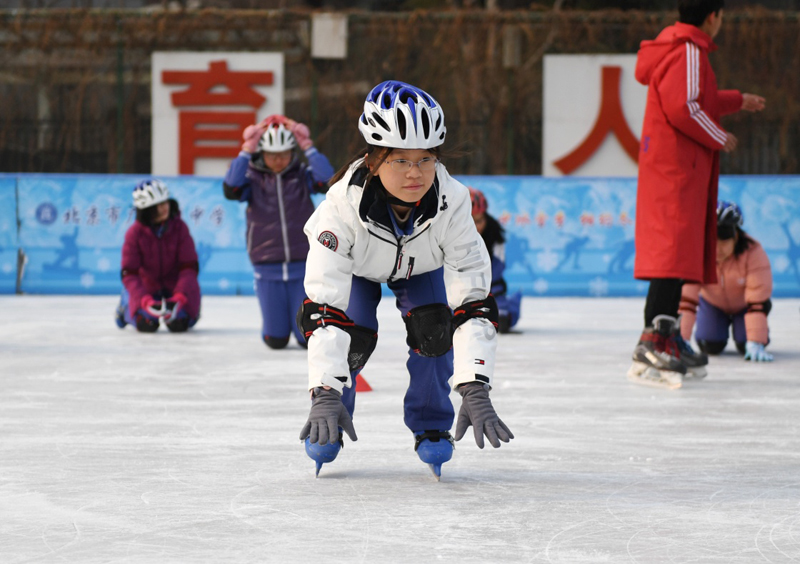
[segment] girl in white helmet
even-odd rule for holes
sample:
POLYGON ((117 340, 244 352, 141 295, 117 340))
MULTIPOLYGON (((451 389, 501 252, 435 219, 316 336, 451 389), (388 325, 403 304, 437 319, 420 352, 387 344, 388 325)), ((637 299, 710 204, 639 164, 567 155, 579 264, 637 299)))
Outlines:
POLYGON ((201 295, 198 279, 198 260, 194 242, 187 225, 181 218, 177 201, 171 198, 166 184, 156 179, 149 179, 139 183, 133 190, 133 202, 136 209, 136 220, 126 233, 122 250, 121 273, 123 288, 120 304, 116 313, 116 324, 122 329, 129 323, 142 332, 154 332, 158 330, 162 319, 170 332, 183 332, 194 326, 200 315, 201 295))
POLYGON ((489 256, 471 218, 471 203, 468 189, 450 176, 438 159, 445 136, 444 112, 434 98, 419 88, 396 80, 378 84, 368 95, 358 127, 368 147, 336 175, 327 197, 304 226, 310 245, 305 281, 306 299, 297 319, 308 341, 309 379, 312 403, 309 417, 300 435, 318 468, 335 458, 342 444, 340 428, 356 441, 352 418, 355 402, 354 378, 374 349, 378 333, 376 310, 381 297, 381 283, 388 283, 407 327, 409 387, 404 400, 405 424, 414 435, 417 454, 439 477, 441 465, 452 456, 454 411, 450 398, 449 378, 463 399, 455 435, 458 441, 472 424, 477 445, 483 449, 485 435, 494 448, 514 437, 498 417, 489 398, 493 374, 496 343, 497 307, 489 292, 491 273, 489 256))
POLYGON ((314 147, 306 125, 279 115, 272 115, 261 122, 244 129, 242 150, 231 164, 223 183, 224 195, 228 199, 247 203, 247 224, 246 241, 249 257, 254 267, 255 289, 262 315, 262 339, 271 349, 282 349, 287 345, 293 328, 299 344, 305 347, 305 339, 295 327, 295 314, 304 297, 303 280, 308 243, 301 227, 314 211, 310 193, 327 191, 329 180, 334 171, 327 158, 314 147), (296 150, 299 146, 309 164, 300 160, 296 150))

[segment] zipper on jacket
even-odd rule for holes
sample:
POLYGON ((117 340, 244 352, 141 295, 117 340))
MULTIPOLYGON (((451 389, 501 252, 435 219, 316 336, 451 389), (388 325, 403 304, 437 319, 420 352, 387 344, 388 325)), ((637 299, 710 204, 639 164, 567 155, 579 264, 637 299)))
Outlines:
POLYGON ((281 229, 286 262, 290 262, 290 253, 288 237, 288 229, 287 229, 282 192, 282 176, 279 174, 276 175, 276 188, 278 200, 281 229))
POLYGON ((415 260, 415 257, 409 257, 408 263, 408 267, 407 272, 405 277, 406 279, 410 279, 412 273, 415 260))

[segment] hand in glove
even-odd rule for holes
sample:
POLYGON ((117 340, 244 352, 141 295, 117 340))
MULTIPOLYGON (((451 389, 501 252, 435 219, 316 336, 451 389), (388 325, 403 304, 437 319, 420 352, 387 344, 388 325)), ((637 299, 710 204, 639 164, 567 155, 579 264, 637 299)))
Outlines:
POLYGON ((286 118, 280 114, 275 114, 269 116, 257 124, 249 125, 243 132, 243 143, 241 148, 244 152, 253 153, 257 151, 259 142, 263 135, 270 125, 277 123, 286 123, 286 118))
POLYGON ((163 312, 161 308, 163 302, 155 300, 151 295, 146 295, 141 298, 140 306, 145 312, 153 317, 157 318, 161 316, 163 312))
POLYGON ((188 299, 182 292, 177 292, 167 299, 167 310, 164 315, 166 322, 178 316, 180 311, 187 305, 188 299))
POLYGON ((484 433, 494 448, 500 448, 500 441, 507 442, 515 437, 509 429, 498 417, 489 398, 489 386, 478 382, 472 382, 458 386, 457 391, 462 397, 462 403, 457 420, 455 438, 456 442, 463 437, 468 427, 472 424, 476 443, 480 449, 484 448, 484 433))
POLYGON ((317 387, 312 392, 312 405, 308 419, 300 434, 300 441, 309 436, 311 443, 318 443, 322 446, 330 442, 337 442, 339 437, 338 428, 342 427, 352 441, 356 442, 357 438, 351 417, 341 400, 341 394, 336 390, 317 387))
POLYGON ((765 350, 765 345, 751 341, 746 341, 744 360, 759 362, 773 362, 773 356, 765 350))
POLYGON ((309 129, 305 124, 297 122, 288 118, 285 123, 286 127, 291 131, 297 143, 301 150, 305 151, 313 146, 313 142, 310 138, 310 133, 309 129))

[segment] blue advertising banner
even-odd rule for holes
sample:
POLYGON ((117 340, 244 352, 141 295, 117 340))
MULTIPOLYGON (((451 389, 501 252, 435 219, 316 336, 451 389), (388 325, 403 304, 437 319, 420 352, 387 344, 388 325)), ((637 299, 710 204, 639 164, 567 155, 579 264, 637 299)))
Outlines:
MULTIPOLYGON (((521 289, 525 295, 592 296, 629 296, 646 294, 649 283, 633 279, 636 179, 599 179, 518 177, 457 176, 459 180, 484 192, 489 203, 489 213, 495 216, 507 230, 507 261, 506 280, 511 290, 521 289)), ((720 198, 738 203, 742 208, 745 219, 744 229, 764 246, 771 261, 774 280, 774 297, 800 297, 800 177, 728 176, 720 180, 720 198)))
MULTIPOLYGON (((97 294, 118 293, 121 289, 120 271, 121 251, 125 233, 136 217, 131 198, 132 188, 145 176, 109 175, 27 175, 19 177, 19 210, 21 223, 18 241, 28 259, 22 279, 22 291, 33 293, 97 294)), ((244 206, 224 199, 220 178, 177 177, 166 180, 172 196, 180 205, 183 219, 189 227, 196 244, 200 266, 200 283, 205 294, 231 294, 252 293, 252 270, 245 251, 244 206)))
MULTIPOLYGON (((556 296, 633 296, 646 294, 647 282, 633 280, 636 179, 458 176, 459 180, 485 192, 490 211, 506 228, 506 279, 511 290, 521 289, 525 295, 556 296)), ((120 292, 119 266, 124 235, 136 216, 131 201, 132 187, 146 176, 135 175, 0 175, 0 278, 0 292, 15 292, 17 248, 21 248, 27 259, 21 281, 21 291, 31 293, 99 294, 120 292), (17 239, 16 212, 20 221, 17 239)), ((195 240, 199 257, 201 287, 205 294, 252 294, 252 269, 245 249, 245 205, 223 199, 221 179, 183 176, 165 179, 195 240)), ((772 263, 775 297, 800 297, 800 177, 722 177, 719 197, 740 203, 745 216, 745 229, 764 246, 772 263)))
POLYGON ((16 189, 17 177, 13 176, 0 175, 0 294, 10 294, 16 292, 18 247, 17 232, 16 189))

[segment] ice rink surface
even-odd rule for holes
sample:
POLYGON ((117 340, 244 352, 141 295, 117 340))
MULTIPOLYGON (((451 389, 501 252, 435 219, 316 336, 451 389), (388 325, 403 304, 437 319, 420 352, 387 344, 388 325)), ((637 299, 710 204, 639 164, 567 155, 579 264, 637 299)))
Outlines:
POLYGON ((707 378, 673 392, 637 386, 624 378, 641 327, 642 299, 525 299, 520 334, 500 336, 493 401, 517 438, 503 448, 479 450, 470 435, 460 441, 438 484, 414 453, 411 434, 402 423, 402 397, 406 386, 404 328, 389 299, 381 303, 379 344, 363 375, 375 390, 359 395, 355 423, 359 437, 314 479, 314 467, 297 438, 309 410, 304 351, 293 343, 284 351, 270 351, 259 340, 259 314, 255 297, 206 297, 201 320, 190 334, 141 334, 113 325, 114 297, 0 296, 0 559, 2 563, 74 562, 78 563, 401 562, 503 563, 507 562, 772 563, 800 562, 800 300, 776 300, 770 319, 774 364, 754 365, 729 352, 712 360, 707 378))

